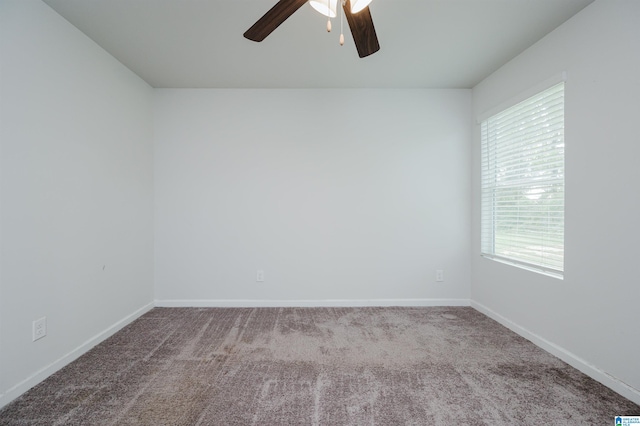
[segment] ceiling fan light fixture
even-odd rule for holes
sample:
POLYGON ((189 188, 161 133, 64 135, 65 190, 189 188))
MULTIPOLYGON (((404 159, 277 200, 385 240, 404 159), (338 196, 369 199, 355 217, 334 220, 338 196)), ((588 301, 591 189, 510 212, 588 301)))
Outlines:
POLYGON ((365 8, 370 4, 372 0, 352 0, 351 3, 351 13, 354 14, 359 12, 365 8))
MULTIPOLYGON (((331 30, 331 17, 337 17, 338 0, 278 0, 274 6, 270 9, 243 34, 245 38, 257 42, 261 42, 306 3, 310 3, 313 8, 327 16, 327 30, 331 30)), ((369 8, 365 6, 358 14, 352 13, 351 0, 340 0, 340 5, 343 10, 341 17, 345 18, 348 23, 353 38, 354 44, 360 58, 366 57, 379 51, 380 47, 369 8)), ((340 44, 344 43, 343 22, 341 18, 341 31, 340 44)), ((352 0, 359 4, 360 0, 352 0)), ((367 4, 371 1, 364 0, 367 4)))
POLYGON ((337 16, 337 4, 338 0, 309 0, 309 4, 317 11, 325 16, 333 18, 337 16))

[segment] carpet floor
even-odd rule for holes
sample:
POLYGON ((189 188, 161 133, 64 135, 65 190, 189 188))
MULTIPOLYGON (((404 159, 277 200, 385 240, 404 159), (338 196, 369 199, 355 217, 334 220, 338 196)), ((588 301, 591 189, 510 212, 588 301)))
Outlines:
POLYGON ((458 425, 609 425, 616 415, 640 415, 640 407, 588 377, 472 308, 462 307, 415 308, 156 308, 0 410, 0 425, 458 425))

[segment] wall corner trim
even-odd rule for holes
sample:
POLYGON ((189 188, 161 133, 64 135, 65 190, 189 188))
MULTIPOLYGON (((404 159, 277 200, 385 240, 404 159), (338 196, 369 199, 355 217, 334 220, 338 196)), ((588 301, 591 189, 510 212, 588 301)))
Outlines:
POLYGON ((636 389, 602 370, 558 345, 551 342, 519 325, 482 304, 471 299, 470 306, 521 336, 585 374, 635 403, 640 405, 640 390, 636 389))

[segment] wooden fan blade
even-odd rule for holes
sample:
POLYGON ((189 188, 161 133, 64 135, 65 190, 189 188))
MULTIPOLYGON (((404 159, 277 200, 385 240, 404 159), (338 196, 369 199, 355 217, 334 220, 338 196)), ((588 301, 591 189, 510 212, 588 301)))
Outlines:
POLYGON ((360 58, 363 58, 372 54, 378 51, 380 47, 373 22, 370 11, 368 6, 362 10, 355 14, 351 14, 351 9, 350 0, 347 0, 343 7, 344 13, 347 20, 360 58))
POLYGON ((260 42, 264 39, 280 25, 303 5, 308 1, 306 0, 280 0, 251 27, 244 33, 244 37, 253 41, 260 42))

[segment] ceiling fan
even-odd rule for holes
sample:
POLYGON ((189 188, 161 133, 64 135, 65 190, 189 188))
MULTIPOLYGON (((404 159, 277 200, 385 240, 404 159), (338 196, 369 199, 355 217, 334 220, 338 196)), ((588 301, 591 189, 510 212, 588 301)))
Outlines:
MULTIPOLYGON (((351 30, 352 36, 360 58, 363 58, 377 52, 380 48, 370 11, 368 5, 356 12, 358 8, 357 4, 361 0, 352 0, 356 9, 352 9, 351 0, 337 0, 341 2, 346 19, 351 30)), ((280 0, 244 33, 244 37, 252 41, 261 42, 304 4, 309 0, 280 0)), ((331 15, 330 12, 331 6, 335 6, 335 0, 315 0, 315 3, 323 3, 323 8, 327 11, 322 13, 331 17, 335 16, 335 9, 331 15)), ((311 5, 316 9, 316 5, 311 5)), ((327 29, 330 30, 330 24, 327 29)))

